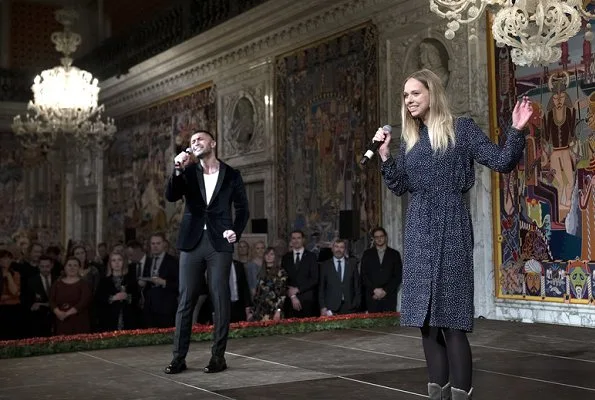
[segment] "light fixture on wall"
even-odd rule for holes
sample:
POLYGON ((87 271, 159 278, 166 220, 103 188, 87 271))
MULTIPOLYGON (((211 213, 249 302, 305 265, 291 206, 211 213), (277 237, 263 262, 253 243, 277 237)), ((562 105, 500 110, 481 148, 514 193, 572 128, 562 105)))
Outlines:
POLYGON ((449 20, 445 34, 446 39, 453 39, 461 24, 466 24, 476 21, 483 13, 487 7, 494 16, 492 26, 492 34, 498 46, 507 45, 511 47, 511 55, 513 63, 523 66, 541 66, 556 62, 560 59, 562 53, 560 46, 578 33, 585 18, 586 26, 585 40, 591 41, 593 37, 589 20, 595 16, 585 9, 591 0, 430 0, 430 10, 441 17, 449 20))
POLYGON ((98 106, 98 97, 99 91, 98 82, 91 74, 72 65, 71 54, 75 52, 81 41, 81 36, 70 29, 78 17, 78 13, 71 9, 62 9, 55 12, 56 20, 65 27, 62 32, 54 32, 50 37, 57 51, 63 54, 61 65, 44 71, 35 77, 32 87, 34 98, 27 106, 29 113, 22 120, 20 114, 13 119, 12 129, 26 149, 39 149, 46 152, 59 143, 63 146, 84 148, 94 150, 105 150, 111 141, 116 130, 113 119, 107 118, 105 123, 102 119, 103 105, 98 106))

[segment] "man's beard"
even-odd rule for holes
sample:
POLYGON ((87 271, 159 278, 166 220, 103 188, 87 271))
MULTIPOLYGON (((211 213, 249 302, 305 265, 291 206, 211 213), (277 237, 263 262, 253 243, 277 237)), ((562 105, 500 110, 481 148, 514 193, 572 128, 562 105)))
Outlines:
POLYGON ((212 150, 210 149, 204 149, 203 151, 198 154, 194 153, 195 155, 198 159, 202 159, 206 157, 207 156, 212 153, 212 150))

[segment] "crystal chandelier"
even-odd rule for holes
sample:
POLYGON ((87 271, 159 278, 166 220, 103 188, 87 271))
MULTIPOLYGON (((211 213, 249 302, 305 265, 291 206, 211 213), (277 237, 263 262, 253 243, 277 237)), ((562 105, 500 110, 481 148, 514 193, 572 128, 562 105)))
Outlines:
POLYGON ((595 16, 586 10, 586 6, 590 1, 582 0, 430 0, 430 10, 443 18, 449 20, 445 36, 449 40, 453 39, 461 24, 467 24, 475 21, 482 15, 484 10, 489 7, 494 15, 492 27, 492 33, 497 45, 501 47, 507 45, 511 47, 511 58, 515 64, 523 66, 541 66, 556 62, 560 59, 562 53, 559 45, 566 42, 577 34, 581 28, 583 17, 586 21, 586 27, 585 40, 592 41, 591 25, 587 22, 595 16))
POLYGON ((91 74, 72 65, 71 54, 75 52, 81 41, 81 36, 70 29, 78 17, 78 13, 71 9, 62 9, 55 12, 56 20, 64 26, 64 31, 54 32, 50 37, 57 51, 63 54, 61 65, 44 71, 35 77, 32 87, 34 98, 27 106, 29 113, 22 120, 20 114, 13 119, 12 129, 25 149, 39 149, 45 152, 59 143, 68 146, 79 146, 93 150, 105 150, 110 143, 116 130, 113 119, 108 117, 105 122, 102 121, 103 105, 98 106, 98 96, 99 92, 98 81, 91 74))

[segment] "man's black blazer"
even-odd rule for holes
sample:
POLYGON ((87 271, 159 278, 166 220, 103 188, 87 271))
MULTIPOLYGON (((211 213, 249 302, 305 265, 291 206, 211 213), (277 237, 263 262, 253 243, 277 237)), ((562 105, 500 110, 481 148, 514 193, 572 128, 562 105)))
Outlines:
POLYGON ((312 302, 317 300, 317 292, 319 280, 319 268, 315 254, 305 249, 299 263, 295 266, 293 255, 293 251, 290 251, 283 256, 281 266, 288 274, 287 286, 293 286, 299 288, 298 299, 302 302, 312 302))
MULTIPOLYGON (((36 274, 31 277, 27 282, 27 288, 26 297, 27 301, 25 304, 27 310, 30 310, 31 306, 36 302, 43 303, 49 303, 49 293, 46 293, 43 285, 42 280, 41 274, 36 274)), ((54 284, 55 280, 52 278, 51 284, 54 284)), ((50 288, 47 289, 50 290, 50 288)))
POLYGON ((365 250, 360 263, 362 280, 365 291, 369 294, 376 288, 382 288, 387 294, 387 296, 396 296, 398 288, 402 281, 402 269, 403 269, 401 257, 399 252, 393 248, 387 247, 383 259, 382 263, 380 263, 376 246, 365 250))
POLYGON ((206 223, 212 243, 214 249, 219 252, 233 252, 233 246, 223 236, 223 231, 232 230, 236 233, 236 242, 239 242, 241 235, 247 224, 249 217, 249 205, 243 181, 239 171, 220 161, 219 176, 210 203, 206 205, 206 192, 202 167, 200 163, 189 165, 177 177, 174 170, 167 183, 165 196, 168 201, 173 202, 185 198, 185 208, 176 245, 179 250, 186 251, 192 250, 200 241, 206 223), (235 209, 235 218, 232 222, 232 214, 231 209, 232 203, 235 209))
POLYGON ((334 312, 339 311, 343 297, 346 305, 345 309, 353 312, 357 312, 360 306, 361 300, 361 294, 360 277, 358 272, 357 263, 353 258, 344 259, 346 265, 343 265, 343 283, 341 281, 334 264, 334 257, 323 262, 320 267, 319 304, 320 309, 325 308, 334 312))
MULTIPOLYGON (((154 285, 149 281, 143 289, 144 301, 144 308, 158 314, 175 314, 178 303, 179 269, 179 260, 166 252, 158 270, 158 276, 166 281, 166 286, 164 287, 154 285)), ((147 258, 144 268, 143 277, 151 277, 152 258, 147 258)))

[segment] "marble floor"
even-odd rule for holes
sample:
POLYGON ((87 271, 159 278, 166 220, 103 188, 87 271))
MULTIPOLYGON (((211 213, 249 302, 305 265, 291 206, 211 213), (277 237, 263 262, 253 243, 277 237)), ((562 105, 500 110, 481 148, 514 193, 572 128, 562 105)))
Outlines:
MULTIPOLYGON (((380 329, 359 329, 280 336, 230 340, 226 357, 230 369, 220 374, 203 374, 202 369, 209 357, 209 343, 193 343, 187 361, 189 370, 177 375, 166 375, 161 371, 171 359, 171 346, 160 346, 114 349, 27 358, 0 360, 0 399, 163 399, 170 400, 188 398, 209 400, 214 399, 375 399, 413 399, 426 397, 426 372, 420 338, 417 329, 395 327, 380 329)), ((470 335, 474 361, 474 399, 487 400, 554 400, 595 399, 595 329, 495 321, 479 320, 474 333, 470 335)))

